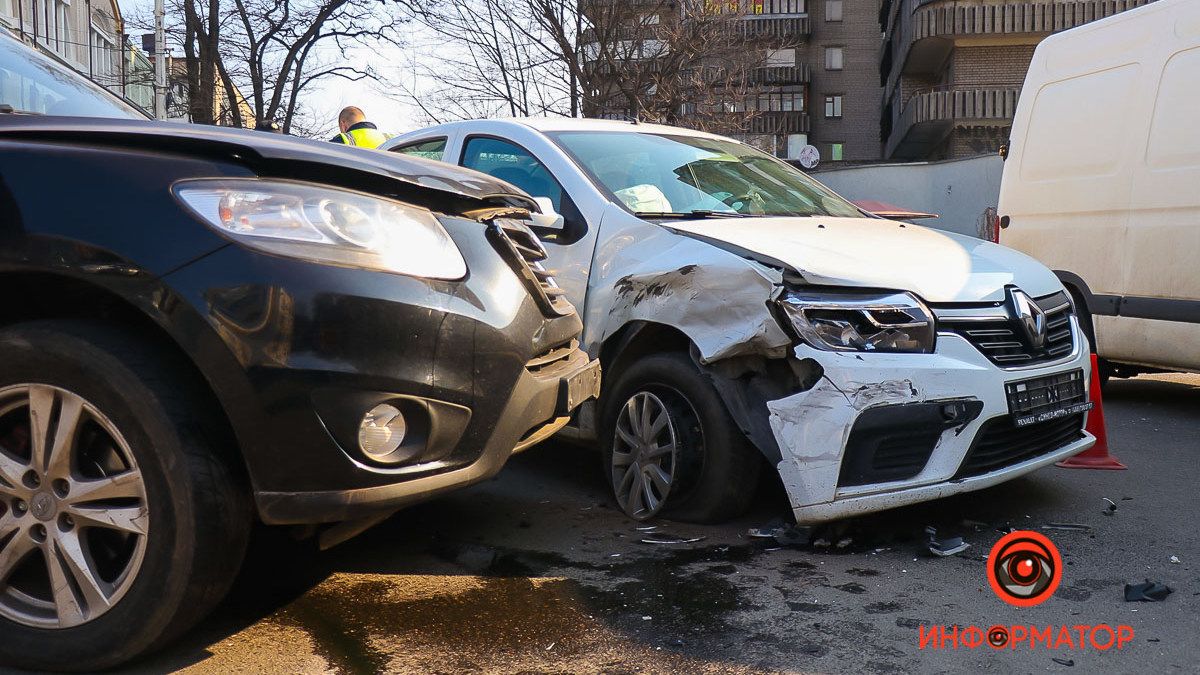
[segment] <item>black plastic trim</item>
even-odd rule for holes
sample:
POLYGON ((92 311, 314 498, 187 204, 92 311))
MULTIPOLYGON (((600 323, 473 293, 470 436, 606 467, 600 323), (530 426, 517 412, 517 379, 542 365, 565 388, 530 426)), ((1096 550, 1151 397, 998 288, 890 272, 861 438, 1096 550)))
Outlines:
POLYGON ((1055 273, 1063 283, 1074 287, 1085 300, 1088 310, 1092 315, 1113 316, 1190 323, 1200 323, 1200 300, 1160 298, 1141 296, 1124 296, 1093 293, 1084 280, 1076 274, 1066 271, 1056 270, 1055 273))

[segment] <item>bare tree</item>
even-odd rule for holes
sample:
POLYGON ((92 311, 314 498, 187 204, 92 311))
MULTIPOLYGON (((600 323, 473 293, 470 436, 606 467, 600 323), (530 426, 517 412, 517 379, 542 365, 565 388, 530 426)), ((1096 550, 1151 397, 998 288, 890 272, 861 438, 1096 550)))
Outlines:
MULTIPOLYGON (((408 99, 423 109, 430 119, 551 114, 638 118, 732 133, 744 132, 757 114, 758 74, 770 54, 747 30, 745 20, 749 3, 740 0, 465 0, 453 3, 406 3, 428 34, 435 36, 440 59, 422 70, 423 79, 434 85, 404 92, 408 99)), ((788 46, 777 40, 770 47, 779 50, 788 46)))
POLYGON ((559 53, 548 44, 545 35, 528 24, 527 0, 459 0, 455 2, 431 3, 414 0, 401 0, 422 28, 417 48, 422 54, 434 53, 436 58, 414 64, 418 81, 424 81, 428 86, 403 91, 403 97, 419 108, 433 121, 456 118, 561 114, 571 110, 572 92, 562 74, 566 72, 559 53))
MULTIPOLYGON (((243 127, 266 121, 277 122, 286 133, 316 128, 305 109, 302 96, 323 81, 339 78, 355 81, 382 77, 371 65, 355 60, 355 50, 378 50, 403 44, 404 15, 396 4, 374 0, 173 0, 174 6, 168 15, 177 19, 167 27, 171 44, 182 50, 185 57, 189 115, 193 122, 214 124, 223 119, 243 127), (255 119, 243 119, 241 103, 247 103, 255 119)), ((130 24, 142 27, 153 25, 150 16, 135 15, 130 24)))
POLYGON ((394 6, 374 0, 222 0, 230 4, 230 27, 222 48, 222 61, 231 80, 248 83, 247 98, 256 114, 256 121, 276 121, 287 134, 291 132, 302 94, 320 81, 335 77, 355 81, 381 77, 370 65, 356 61, 352 53, 355 48, 377 49, 400 45, 403 19, 394 6))

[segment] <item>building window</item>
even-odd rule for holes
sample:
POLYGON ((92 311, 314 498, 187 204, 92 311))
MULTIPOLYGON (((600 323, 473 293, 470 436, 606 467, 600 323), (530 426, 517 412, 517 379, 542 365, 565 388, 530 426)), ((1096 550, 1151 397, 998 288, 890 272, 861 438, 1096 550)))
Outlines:
POLYGON ((738 100, 729 105, 729 111, 737 113, 748 112, 805 112, 805 93, 802 87, 791 89, 761 93, 747 97, 743 100, 738 100))
POLYGON ((843 20, 843 0, 826 0, 825 5, 825 20, 828 22, 839 22, 843 20))
POLYGON ((844 143, 830 143, 829 161, 842 161, 844 157, 844 143))
POLYGON ((825 66, 826 70, 842 70, 844 66, 844 47, 825 47, 825 66))
POLYGON ((91 28, 91 56, 90 71, 93 78, 104 84, 109 84, 115 70, 114 63, 115 46, 105 33, 93 24, 91 28))
POLYGON ((825 117, 832 119, 840 119, 842 116, 843 95, 827 95, 825 98, 825 117))
POLYGON ((71 37, 69 32, 70 28, 69 25, 70 7, 68 3, 61 0, 55 0, 54 4, 55 20, 55 39, 56 51, 64 55, 67 53, 71 37))

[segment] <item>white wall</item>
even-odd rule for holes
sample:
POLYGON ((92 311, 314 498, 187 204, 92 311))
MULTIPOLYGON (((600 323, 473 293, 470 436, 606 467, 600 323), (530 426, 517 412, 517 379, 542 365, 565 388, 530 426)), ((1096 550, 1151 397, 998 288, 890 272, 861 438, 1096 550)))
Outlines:
POLYGON ((978 236, 985 209, 997 207, 1004 161, 998 155, 985 155, 972 158, 946 161, 857 166, 812 172, 813 177, 848 199, 881 201, 912 210, 939 214, 939 218, 919 221, 920 225, 978 236))

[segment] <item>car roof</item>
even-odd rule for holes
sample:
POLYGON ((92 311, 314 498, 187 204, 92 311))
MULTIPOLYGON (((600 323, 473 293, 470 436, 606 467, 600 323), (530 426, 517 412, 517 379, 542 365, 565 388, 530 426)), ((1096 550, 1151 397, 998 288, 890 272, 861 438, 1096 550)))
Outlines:
MULTIPOLYGON (((471 122, 480 122, 516 124, 543 132, 578 131, 669 134, 673 135, 711 138, 715 139, 724 137, 713 134, 685 128, 664 125, 617 120, 562 117, 525 117, 482 120, 475 120, 471 122)), ((446 126, 454 126, 454 122, 446 126)))

